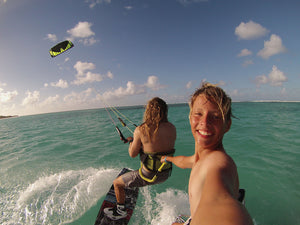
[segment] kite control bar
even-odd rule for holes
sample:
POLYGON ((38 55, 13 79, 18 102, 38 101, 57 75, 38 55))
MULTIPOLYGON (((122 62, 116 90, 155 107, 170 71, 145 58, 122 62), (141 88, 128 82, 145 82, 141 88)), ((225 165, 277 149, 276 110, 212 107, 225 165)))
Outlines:
MULTIPOLYGON (((107 113, 110 118, 110 119, 114 125, 120 137, 121 141, 123 141, 125 143, 132 142, 133 140, 133 138, 131 137, 125 138, 121 131, 118 127, 116 123, 112 117, 111 114, 107 108, 106 104, 104 102, 105 107, 104 107, 107 113)), ((119 117, 117 117, 118 119, 124 127, 127 127, 129 131, 131 131, 133 134, 133 130, 132 132, 127 126, 125 122, 119 117)), ((118 114, 114 111, 118 109, 112 109, 110 106, 110 110, 112 110, 116 115, 118 114)), ((120 114, 124 116, 123 114, 122 114, 118 111, 120 114)), ((133 124, 133 125, 137 127, 137 125, 133 124)), ((126 120, 130 121, 129 119, 126 120)))
POLYGON ((118 133, 120 137, 121 141, 123 141, 125 143, 129 142, 128 141, 124 136, 120 130, 117 126, 115 126, 118 133))
POLYGON ((128 143, 129 141, 129 143, 133 142, 133 138, 131 137, 125 138, 124 136, 118 127, 116 125, 116 129, 120 137, 121 141, 125 142, 123 143, 128 143))

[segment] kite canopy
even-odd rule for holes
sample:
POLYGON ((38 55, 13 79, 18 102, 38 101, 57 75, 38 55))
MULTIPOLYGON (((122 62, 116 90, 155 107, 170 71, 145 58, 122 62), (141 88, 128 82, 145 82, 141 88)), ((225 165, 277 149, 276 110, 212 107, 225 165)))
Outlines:
POLYGON ((56 45, 50 49, 49 54, 50 52, 51 57, 55 57, 60 54, 64 52, 73 47, 74 47, 73 43, 71 41, 67 40, 65 41, 64 41, 56 45))

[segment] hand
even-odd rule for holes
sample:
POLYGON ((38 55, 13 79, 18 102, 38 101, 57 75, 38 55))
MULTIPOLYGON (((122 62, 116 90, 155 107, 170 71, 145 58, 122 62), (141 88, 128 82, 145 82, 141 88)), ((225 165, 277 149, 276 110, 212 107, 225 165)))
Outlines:
POLYGON ((133 137, 129 137, 125 140, 127 140, 127 142, 131 143, 133 141, 133 137))
POLYGON ((167 162, 166 161, 167 156, 162 156, 161 159, 161 163, 167 162))
POLYGON ((133 140, 133 137, 129 137, 125 139, 124 137, 122 138, 123 137, 119 138, 122 139, 120 140, 124 142, 124 144, 129 142, 130 144, 133 140))

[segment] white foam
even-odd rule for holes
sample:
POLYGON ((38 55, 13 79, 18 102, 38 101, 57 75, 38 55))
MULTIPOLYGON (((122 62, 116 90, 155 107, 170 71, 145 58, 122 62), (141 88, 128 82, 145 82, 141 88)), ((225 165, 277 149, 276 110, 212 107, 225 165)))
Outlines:
MULTIPOLYGON (((15 196, 13 201, 8 206, 11 210, 10 214, 1 215, 6 217, 1 219, 3 225, 18 224, 64 224, 69 223, 78 219, 101 199, 106 195, 107 191, 120 170, 118 169, 110 169, 102 168, 98 169, 92 168, 76 171, 75 170, 65 171, 59 173, 43 176, 32 183, 19 192, 19 196, 15 196)), ((179 214, 190 214, 189 209, 188 196, 186 192, 175 189, 168 189, 161 193, 156 192, 154 186, 149 186, 140 189, 139 199, 132 220, 132 224, 143 224, 164 225, 171 224, 179 214)))
POLYGON ((188 195, 187 193, 180 190, 168 189, 167 190, 167 191, 156 195, 155 200, 158 204, 158 206, 154 211, 154 213, 158 216, 156 216, 152 219, 151 224, 170 224, 175 221, 173 220, 180 214, 189 215, 190 213, 189 203, 188 199, 188 195))
POLYGON ((13 214, 7 224, 62 224, 76 220, 80 217, 90 208, 97 203, 100 198, 106 195, 107 191, 115 178, 119 171, 115 169, 103 169, 87 168, 89 169, 74 171, 75 170, 65 171, 57 174, 41 177, 33 183, 28 186, 25 190, 21 192, 15 206, 13 214))
MULTIPOLYGON (((175 221, 176 217, 181 214, 185 215, 189 215, 190 213, 188 198, 188 194, 183 191, 175 189, 168 189, 164 192, 160 193, 153 193, 153 187, 149 186, 147 187, 141 188, 140 193, 140 197, 142 197, 143 205, 142 207, 137 207, 135 211, 135 215, 142 214, 147 224, 156 225, 168 225, 175 221)), ((136 222, 140 222, 139 218, 134 217, 134 224, 141 224, 136 222)))
MULTIPOLYGON (((170 188, 165 191, 161 193, 155 192, 153 187, 149 186, 140 189, 140 193, 139 198, 142 198, 142 206, 136 207, 133 218, 131 220, 132 224, 140 224, 163 225, 169 225, 173 223, 179 215, 184 215, 189 217, 190 213, 190 210, 188 198, 188 194, 184 191, 170 188), (142 219, 140 215, 144 216, 142 219)), ((252 222, 256 225, 258 225, 254 218, 252 222)))

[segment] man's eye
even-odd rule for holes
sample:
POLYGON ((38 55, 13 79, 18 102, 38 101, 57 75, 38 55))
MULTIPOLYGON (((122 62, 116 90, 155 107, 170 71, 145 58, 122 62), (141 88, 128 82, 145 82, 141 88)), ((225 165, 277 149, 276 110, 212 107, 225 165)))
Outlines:
POLYGON ((222 119, 222 116, 218 115, 216 115, 212 117, 216 120, 218 120, 222 119))

